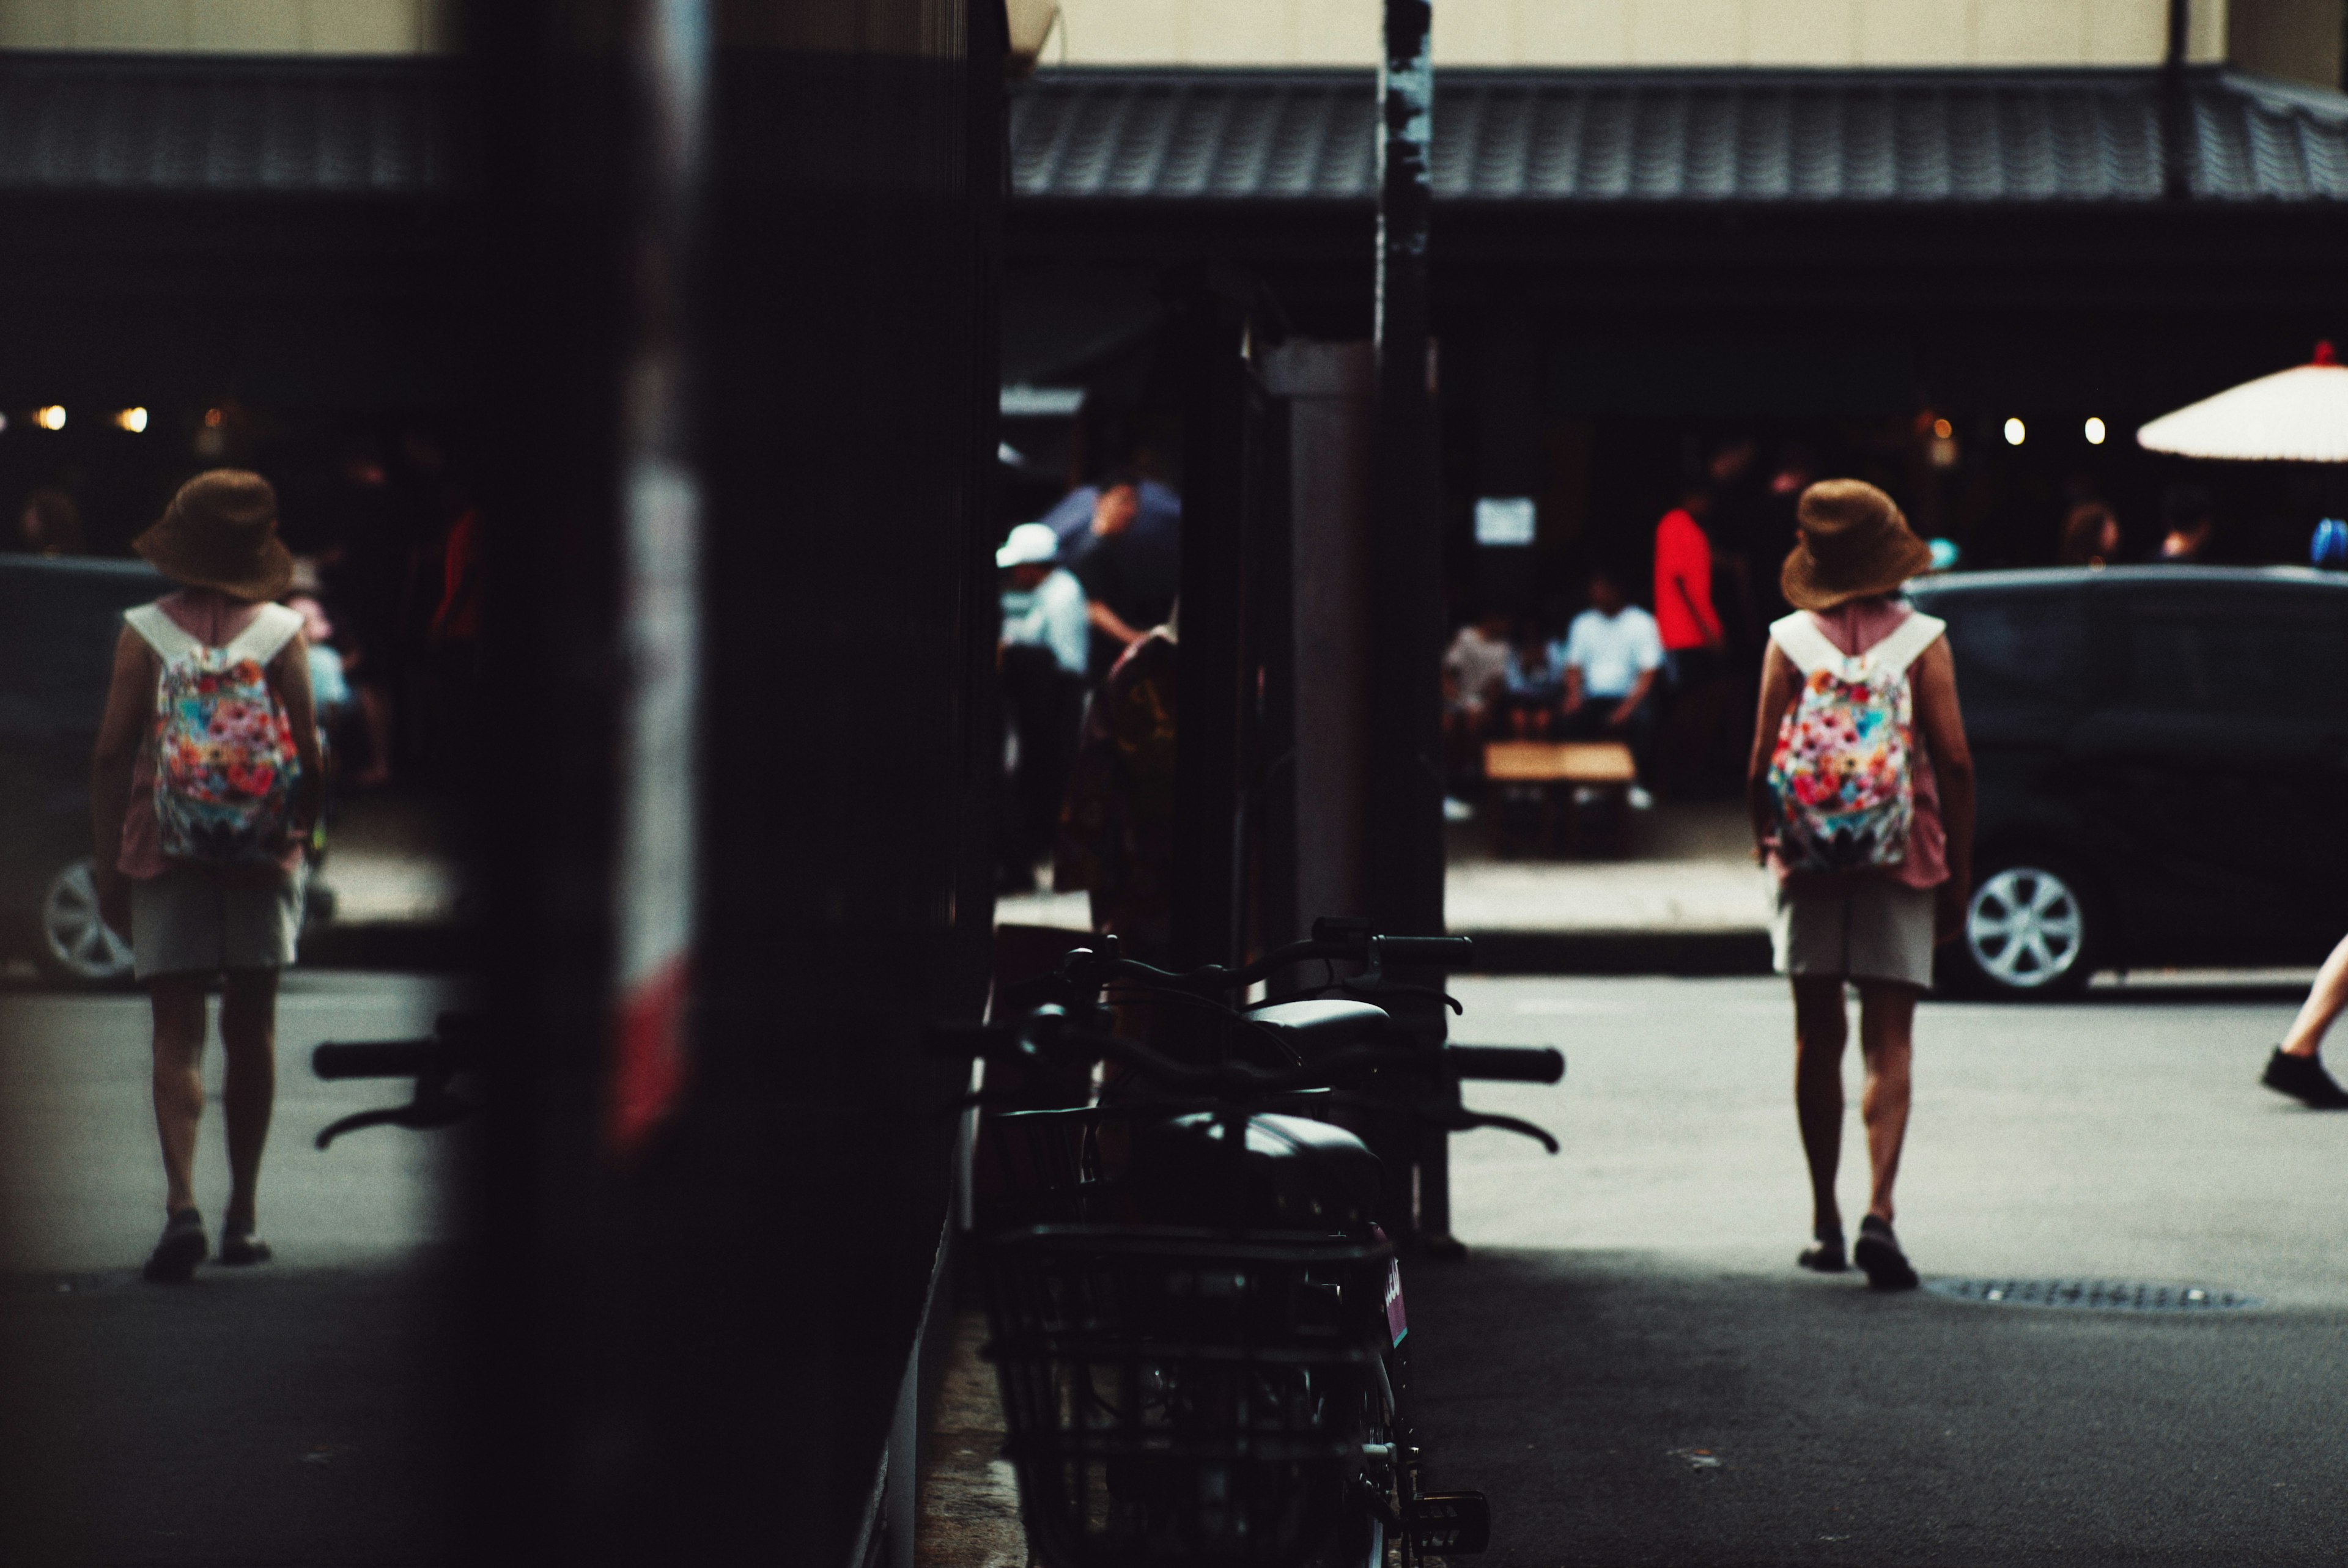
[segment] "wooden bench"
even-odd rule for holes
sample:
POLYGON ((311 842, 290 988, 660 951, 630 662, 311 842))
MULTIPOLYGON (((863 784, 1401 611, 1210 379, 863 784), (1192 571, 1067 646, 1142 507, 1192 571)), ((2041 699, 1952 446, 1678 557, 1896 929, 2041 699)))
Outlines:
POLYGON ((1506 856, 1510 849, 1509 796, 1529 789, 1540 795, 1540 841, 1543 851, 1570 853, 1580 847, 1581 816, 1575 801, 1580 791, 1590 790, 1602 794, 1611 820, 1612 840, 1618 847, 1627 842, 1629 814, 1628 792, 1637 779, 1630 747, 1620 742, 1572 742, 1501 741, 1486 745, 1487 805, 1494 854, 1506 856))

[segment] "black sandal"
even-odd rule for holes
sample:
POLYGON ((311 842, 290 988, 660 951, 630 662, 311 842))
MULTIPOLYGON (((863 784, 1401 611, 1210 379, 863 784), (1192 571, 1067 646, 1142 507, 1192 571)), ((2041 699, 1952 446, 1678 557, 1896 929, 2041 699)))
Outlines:
POLYGON ((225 1227, 217 1260, 224 1266, 243 1266, 269 1262, 273 1255, 270 1245, 255 1235, 252 1226, 232 1224, 225 1227))
POLYGON ((1816 1272, 1830 1274, 1847 1272, 1849 1266, 1843 1233, 1838 1227, 1828 1231, 1816 1233, 1815 1245, 1797 1255, 1797 1266, 1816 1272))
POLYGON ((1867 1275, 1870 1287, 1879 1290, 1892 1291, 1916 1288, 1921 1281, 1899 1245, 1890 1224, 1870 1214, 1861 1224, 1859 1237, 1853 1250, 1854 1260, 1867 1275))
POLYGON ((197 1265, 205 1259, 210 1248, 199 1210, 190 1206, 170 1214, 160 1238, 142 1271, 145 1280, 160 1283, 185 1283, 190 1279, 197 1265))

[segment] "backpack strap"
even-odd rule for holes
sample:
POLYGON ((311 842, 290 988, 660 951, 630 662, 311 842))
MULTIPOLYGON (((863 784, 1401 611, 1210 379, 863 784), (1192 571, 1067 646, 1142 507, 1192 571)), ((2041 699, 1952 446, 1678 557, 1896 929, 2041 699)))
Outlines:
POLYGON ((155 602, 124 610, 122 619, 165 663, 201 652, 203 644, 180 626, 155 602))
POLYGON ((278 655, 302 628, 304 620, 300 612, 283 605, 270 603, 262 605, 252 622, 226 645, 224 651, 232 661, 248 658, 265 666, 278 655))
POLYGON ((1913 611, 1900 625, 1859 656, 1846 655, 1819 630, 1807 612, 1797 611, 1770 625, 1770 638, 1806 677, 1822 669, 1839 669, 1854 664, 1869 674, 1886 669, 1896 674, 1903 673, 1946 630, 1945 620, 1913 611))
POLYGON ((1869 650, 1863 657, 1879 668, 1887 668, 1895 673, 1903 673, 1946 630, 1946 621, 1920 612, 1912 612, 1902 623, 1869 650))
POLYGON ((1806 612, 1797 611, 1775 622, 1769 627, 1769 638, 1806 677, 1822 669, 1839 668, 1847 657, 1820 631, 1806 612))

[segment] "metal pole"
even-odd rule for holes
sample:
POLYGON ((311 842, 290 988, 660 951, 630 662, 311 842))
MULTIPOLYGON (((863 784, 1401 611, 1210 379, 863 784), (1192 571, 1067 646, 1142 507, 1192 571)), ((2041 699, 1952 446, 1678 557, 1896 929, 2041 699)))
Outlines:
POLYGON ((2186 70, 2189 42, 2190 0, 2168 0, 2167 47, 2161 83, 2163 196, 2171 200, 2182 200, 2189 196, 2189 142, 2193 128, 2186 70))
MULTIPOLYGON (((1370 562, 1365 877, 1370 916, 1388 934, 1434 934, 1443 929, 1444 868, 1439 667, 1445 607, 1427 278, 1433 93, 1429 0, 1384 0, 1384 50, 1379 76, 1379 198, 1375 337, 1378 474, 1372 523, 1370 562)), ((1425 1139, 1417 1161, 1421 1230, 1439 1235, 1448 1231, 1442 1137, 1425 1139)), ((1431 1045, 1444 1038, 1443 1009, 1421 1005, 1393 1009, 1431 1045)), ((1400 977, 1433 982, 1434 974, 1400 977)))

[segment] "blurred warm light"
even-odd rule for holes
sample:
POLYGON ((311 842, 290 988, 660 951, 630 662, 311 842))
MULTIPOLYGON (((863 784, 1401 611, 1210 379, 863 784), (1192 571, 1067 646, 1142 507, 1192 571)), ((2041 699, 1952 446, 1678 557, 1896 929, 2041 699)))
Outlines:
POLYGON ((115 416, 114 423, 120 428, 130 433, 143 433, 149 426, 149 412, 144 406, 133 406, 120 410, 115 416))
POLYGON ((2090 445, 2101 446, 2105 443, 2107 434, 2106 423, 2099 417, 2090 416, 2085 421, 2085 437, 2090 445))
POLYGON ((220 408, 214 407, 206 410, 203 418, 204 425, 211 428, 219 428, 224 422, 224 412, 220 408))
POLYGON ((1932 433, 1935 437, 1944 440, 1949 439, 1953 435, 1953 427, 1951 421, 1945 418, 1938 418, 1932 424, 1932 433))
POLYGON ((2003 436, 2008 445, 2017 446, 2023 445, 2026 436, 2026 430, 2024 421, 2017 417, 2009 417, 2003 424, 2003 436))
POLYGON ((52 431, 61 430, 67 423, 67 411, 63 405, 45 405, 36 410, 35 422, 42 428, 52 431))

